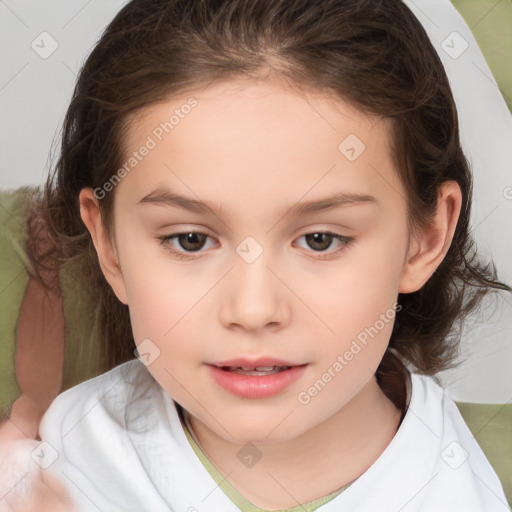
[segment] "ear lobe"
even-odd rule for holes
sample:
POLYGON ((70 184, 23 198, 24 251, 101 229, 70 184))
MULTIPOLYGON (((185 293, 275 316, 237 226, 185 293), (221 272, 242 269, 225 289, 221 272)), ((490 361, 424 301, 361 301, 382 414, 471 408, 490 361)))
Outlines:
POLYGON ((80 215, 90 234, 96 250, 101 268, 103 273, 119 300, 124 304, 128 304, 126 289, 115 246, 107 234, 103 225, 98 200, 94 195, 92 188, 83 188, 80 192, 79 196, 80 208, 80 215))
POLYGON ((407 257, 399 283, 399 293, 411 293, 421 289, 442 262, 448 251, 452 241, 459 216, 462 202, 462 194, 458 183, 454 181, 447 181, 441 185, 439 193, 436 212, 431 222, 426 226, 422 228, 410 245, 407 257))

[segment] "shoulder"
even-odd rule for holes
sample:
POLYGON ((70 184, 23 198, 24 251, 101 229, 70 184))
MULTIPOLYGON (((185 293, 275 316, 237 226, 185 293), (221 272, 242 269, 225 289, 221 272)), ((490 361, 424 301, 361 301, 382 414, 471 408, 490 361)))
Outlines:
POLYGON ((468 439, 472 442, 467 444, 471 448, 480 449, 459 410, 455 402, 436 377, 416 374, 411 374, 412 394, 410 402, 413 414, 417 414, 431 425, 435 427, 441 438, 468 439))
MULTIPOLYGON (((452 448, 456 444, 468 454, 472 453, 472 463, 480 463, 488 469, 492 469, 464 420, 453 400, 435 377, 416 374, 411 374, 412 393, 409 405, 411 414, 407 412, 406 416, 413 416, 432 431, 432 436, 438 440, 440 449, 444 450, 449 444, 452 448)), ((445 457, 445 453, 441 452, 441 457, 445 457)))
POLYGON ((414 416, 415 430, 410 429, 409 434, 413 443, 418 447, 417 451, 421 452, 427 448, 431 450, 431 454, 425 454, 425 458, 430 460, 432 482, 430 486, 430 499, 434 501, 442 499, 445 504, 452 504, 454 508, 464 503, 468 510, 509 510, 501 482, 464 420, 453 400, 435 377, 416 374, 411 375, 412 392, 409 406, 411 410, 407 415, 414 416))
MULTIPOLYGON (((41 421, 40 435, 50 471, 67 489, 79 510, 88 511, 93 503, 103 510, 119 512, 130 510, 167 510, 148 473, 162 455, 163 447, 174 444, 173 432, 169 432, 168 409, 172 403, 144 365, 138 360, 133 360, 120 365, 108 372, 69 389, 56 398, 41 421)), ((177 423, 177 418, 171 417, 177 423)))
POLYGON ((136 406, 141 399, 154 397, 158 392, 158 386, 144 365, 136 359, 122 364, 103 374, 74 386, 57 396, 48 409, 42 419, 40 427, 40 435, 42 439, 52 439, 55 443, 60 444, 58 439, 66 438, 74 430, 80 431, 83 436, 92 435, 100 424, 105 429, 126 428, 127 414, 128 405, 136 406))

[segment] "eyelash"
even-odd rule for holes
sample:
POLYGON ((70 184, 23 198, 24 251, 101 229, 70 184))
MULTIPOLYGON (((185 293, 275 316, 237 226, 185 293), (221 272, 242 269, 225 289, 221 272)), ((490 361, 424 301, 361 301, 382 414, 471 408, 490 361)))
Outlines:
MULTIPOLYGON (((161 245, 165 247, 170 254, 174 257, 176 257, 180 260, 191 260, 197 257, 190 254, 196 254, 192 253, 189 254, 178 251, 168 244, 174 239, 177 238, 181 235, 194 234, 204 235, 204 233, 193 231, 185 231, 161 237, 158 237, 161 245)), ((329 231, 313 231, 300 236, 300 238, 313 234, 322 234, 331 236, 342 244, 339 249, 327 253, 328 257, 322 256, 318 259, 325 259, 337 255, 351 245, 354 240, 354 237, 348 237, 329 231)), ((320 255, 325 254, 327 251, 311 251, 316 252, 320 255)), ((212 238, 207 235, 206 234, 207 238, 212 238)), ((200 250, 196 252, 201 252, 200 250)))

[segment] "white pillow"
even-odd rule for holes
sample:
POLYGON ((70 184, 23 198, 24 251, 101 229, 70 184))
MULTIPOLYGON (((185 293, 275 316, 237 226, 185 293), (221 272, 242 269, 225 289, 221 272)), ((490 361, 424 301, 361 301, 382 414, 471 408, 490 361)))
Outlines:
MULTIPOLYGON (((512 116, 471 31, 460 14, 448 0, 403 0, 424 26, 445 67, 457 105, 463 149, 471 165, 474 177, 474 195, 471 222, 478 248, 483 255, 494 259, 500 279, 510 285, 512 279, 512 116)), ((469 358, 457 369, 440 373, 444 385, 455 400, 488 403, 505 403, 512 400, 512 294, 502 292, 495 299, 486 301, 487 309, 480 318, 488 321, 484 324, 468 324, 464 332, 460 355, 469 358)))

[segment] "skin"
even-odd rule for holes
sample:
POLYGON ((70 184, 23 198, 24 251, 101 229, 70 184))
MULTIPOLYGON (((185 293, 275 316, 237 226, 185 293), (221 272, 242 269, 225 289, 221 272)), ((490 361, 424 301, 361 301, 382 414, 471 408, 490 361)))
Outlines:
POLYGON ((321 93, 299 91, 282 83, 239 79, 184 94, 141 111, 132 119, 126 145, 127 157, 142 144, 155 128, 192 95, 199 103, 114 189, 114 233, 109 238, 99 216, 99 202, 89 188, 80 192, 81 215, 93 239, 103 272, 121 302, 128 305, 136 344, 148 338, 160 349, 160 356, 147 368, 169 395, 189 412, 194 433, 211 461, 245 497, 258 506, 273 510, 311 501, 329 493, 354 480, 376 461, 395 435, 401 413, 381 391, 374 375, 388 344, 393 322, 389 322, 306 406, 298 401, 298 394, 308 389, 350 346, 353 339, 393 307, 399 293, 410 293, 420 288, 433 273, 448 251, 460 210, 461 196, 457 183, 447 181, 440 192, 437 212, 430 226, 409 234, 404 190, 391 159, 388 121, 366 116, 346 102, 321 93), (214 382, 205 363, 235 358, 269 356, 308 366, 302 377, 281 393, 263 400, 234 397, 214 382), (137 205, 139 200, 158 186, 169 188, 182 195, 223 205, 220 215, 195 213, 164 205, 137 205), (301 218, 286 214, 297 202, 323 198, 335 192, 374 195, 376 203, 347 205, 301 218), (181 260, 160 243, 157 237, 193 231, 209 235, 203 245, 182 246, 177 238, 167 243, 190 258, 181 260), (355 161, 349 161, 337 148, 348 134, 355 134, 367 147, 355 161), (355 240, 346 246, 334 239, 321 250, 303 235, 329 230, 355 240), (264 251, 253 263, 247 263, 235 250, 248 235, 254 238, 264 251), (250 469, 237 458, 237 453, 248 441, 255 444, 263 457, 250 469))
POLYGON ((9 418, 0 424, 0 475, 0 512, 72 512, 74 508, 65 487, 48 472, 40 468, 31 458, 31 454, 39 445, 38 426, 42 416, 53 399, 57 396, 61 389, 64 343, 64 318, 62 306, 62 298, 58 289, 54 289, 48 295, 40 283, 31 277, 28 282, 25 295, 18 319, 17 331, 16 373, 21 395, 12 405, 9 418))

